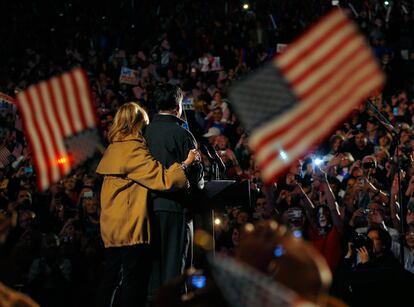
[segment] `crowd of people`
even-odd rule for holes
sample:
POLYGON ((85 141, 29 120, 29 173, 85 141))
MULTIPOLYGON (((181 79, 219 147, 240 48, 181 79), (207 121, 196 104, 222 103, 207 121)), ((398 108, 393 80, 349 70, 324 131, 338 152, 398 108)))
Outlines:
MULTIPOLYGON (((178 85, 184 91, 185 124, 200 144, 214 147, 226 167, 219 178, 250 182, 251 203, 229 203, 216 213, 215 238, 216 253, 237 256, 242 232, 249 223, 272 219, 286 226, 293 235, 311 243, 325 259, 333 276, 330 293, 351 305, 398 305, 405 296, 400 294, 414 274, 414 43, 411 35, 414 16, 414 4, 409 1, 393 1, 391 5, 381 1, 340 1, 366 36, 388 80, 383 92, 374 93, 353 112, 320 147, 310 149, 308 155, 295 163, 273 186, 264 186, 248 143, 250 131, 244 130, 232 103, 227 98, 232 85, 275 55, 278 43, 287 44, 332 7, 331 1, 303 1, 303 8, 292 1, 251 1, 249 10, 242 9, 239 1, 188 1, 159 3, 121 1, 120 6, 125 15, 110 15, 110 3, 102 4, 97 11, 92 4, 82 7, 79 0, 55 9, 49 24, 39 22, 45 7, 34 4, 17 15, 3 41, 10 46, 16 41, 15 35, 25 28, 24 16, 28 15, 36 25, 25 33, 10 53, 3 49, 0 65, 0 92, 13 96, 28 86, 79 65, 87 71, 102 138, 106 145, 116 111, 127 102, 136 101, 153 118, 155 113, 154 90, 160 84, 178 85), (136 71, 137 82, 133 86, 119 81, 122 66, 136 71)), ((100 224, 100 192, 102 179, 95 171, 98 161, 91 161, 79 167, 45 192, 37 191, 32 156, 17 110, 3 103, 0 120, 0 209, 4 212, 17 212, 17 224, 1 247, 0 278, 5 284, 28 294, 42 306, 89 306, 93 304, 104 263, 100 224)), ((211 180, 214 175, 211 158, 202 152, 205 180, 211 180)), ((17 2, 11 10, 22 9, 17 2)))

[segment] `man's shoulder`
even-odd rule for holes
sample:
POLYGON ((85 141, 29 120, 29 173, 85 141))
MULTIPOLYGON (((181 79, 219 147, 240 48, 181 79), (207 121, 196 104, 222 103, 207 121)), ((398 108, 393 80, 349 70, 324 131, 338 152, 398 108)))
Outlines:
POLYGON ((156 134, 158 135, 166 133, 170 134, 186 136, 192 136, 191 132, 189 131, 185 128, 181 126, 181 122, 178 118, 176 121, 169 118, 164 118, 160 116, 156 117, 155 116, 153 120, 145 129, 145 133, 144 131, 145 136, 156 134))
POLYGON ((174 115, 166 114, 155 114, 151 121, 150 125, 153 124, 173 124, 178 126, 185 122, 184 121, 174 115))
POLYGON ((160 136, 161 135, 166 135, 183 136, 187 135, 188 131, 184 128, 177 124, 166 122, 153 122, 148 125, 145 129, 144 133, 145 137, 151 136, 154 135, 160 136))
POLYGON ((183 129, 180 124, 180 123, 179 119, 169 115, 162 115, 156 114, 149 124, 146 128, 146 131, 151 131, 157 129, 170 129, 179 131, 179 130, 183 129))

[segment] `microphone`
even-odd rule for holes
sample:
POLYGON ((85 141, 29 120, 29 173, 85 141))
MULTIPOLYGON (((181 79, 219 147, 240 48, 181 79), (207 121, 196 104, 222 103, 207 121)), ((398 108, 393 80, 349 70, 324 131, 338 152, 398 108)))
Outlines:
POLYGON ((398 134, 398 130, 391 124, 377 108, 371 101, 367 100, 367 106, 373 110, 374 112, 374 117, 386 128, 390 131, 395 133, 398 134))
POLYGON ((213 160, 213 156, 210 153, 206 146, 207 145, 201 144, 200 145, 200 149, 201 153, 202 153, 207 156, 207 158, 211 161, 213 160))
POLYGON ((220 170, 224 172, 225 170, 226 172, 226 167, 220 156, 218 154, 216 150, 211 146, 212 148, 212 153, 214 161, 216 162, 219 167, 220 170))
POLYGON ((210 162, 215 163, 217 164, 220 170, 224 172, 226 169, 226 167, 220 156, 219 156, 217 152, 211 144, 206 141, 202 141, 200 148, 201 152, 207 156, 210 161, 210 162))

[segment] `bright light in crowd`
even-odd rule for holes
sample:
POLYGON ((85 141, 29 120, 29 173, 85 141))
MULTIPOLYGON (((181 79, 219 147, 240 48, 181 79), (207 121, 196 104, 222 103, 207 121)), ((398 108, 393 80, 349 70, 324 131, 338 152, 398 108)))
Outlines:
POLYGON ((302 236, 302 232, 299 230, 294 230, 293 232, 293 236, 296 238, 301 238, 302 236))
POLYGON ((244 3, 242 7, 243 7, 244 10, 248 10, 249 8, 249 4, 248 3, 244 3))
POLYGON ((287 161, 288 160, 288 156, 286 152, 282 150, 280 150, 280 157, 283 161, 287 161))
POLYGON ((61 165, 67 164, 69 162, 67 158, 65 157, 60 157, 62 158, 58 158, 57 161, 58 164, 61 165))
POLYGON ((253 232, 255 228, 253 224, 252 223, 248 223, 244 225, 244 231, 249 232, 253 232))
POLYGON ((338 6, 339 4, 339 0, 332 0, 331 2, 332 6, 338 6))
POLYGON ((221 223, 221 219, 219 218, 215 218, 214 222, 216 226, 217 225, 220 225, 221 223))
POLYGON ((276 247, 274 251, 274 256, 276 257, 280 257, 284 254, 284 250, 282 246, 280 245, 276 246, 276 247))
POLYGON ((387 6, 389 6, 390 2, 388 1, 384 1, 384 5, 387 6))
POLYGON ((323 162, 323 160, 319 158, 317 158, 313 161, 316 166, 320 166, 323 162))
POLYGON ((196 276, 192 276, 192 283, 197 289, 201 289, 201 288, 205 287, 206 283, 206 277, 202 275, 203 276, 198 276, 194 275, 196 276))

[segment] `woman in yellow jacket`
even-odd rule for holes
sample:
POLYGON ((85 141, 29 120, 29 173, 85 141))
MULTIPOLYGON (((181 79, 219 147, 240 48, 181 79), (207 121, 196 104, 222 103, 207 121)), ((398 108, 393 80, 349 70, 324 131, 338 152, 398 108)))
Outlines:
POLYGON ((142 128, 149 123, 147 114, 138 104, 131 102, 121 106, 115 116, 108 134, 110 144, 106 150, 96 172, 104 176, 101 194, 101 213, 100 220, 101 234, 105 247, 105 266, 101 289, 98 293, 98 306, 110 306, 113 292, 119 283, 119 273, 122 272, 122 306, 145 306, 146 294, 150 263, 149 255, 150 231, 150 222, 148 218, 147 202, 148 190, 155 190, 161 191, 182 189, 186 187, 188 183, 185 173, 186 168, 199 157, 197 151, 190 151, 186 160, 180 164, 176 163, 167 169, 151 156, 141 133, 142 128))

